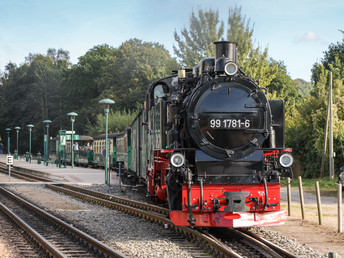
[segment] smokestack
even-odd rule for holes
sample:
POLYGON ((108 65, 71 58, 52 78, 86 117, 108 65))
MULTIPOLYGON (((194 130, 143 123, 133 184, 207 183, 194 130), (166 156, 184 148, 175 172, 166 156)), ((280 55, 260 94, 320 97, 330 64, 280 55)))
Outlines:
POLYGON ((237 63, 237 55, 236 50, 237 44, 236 42, 222 41, 217 41, 219 42, 214 42, 215 46, 215 60, 219 59, 220 58, 226 58, 230 59, 227 61, 233 61, 231 62, 237 63))

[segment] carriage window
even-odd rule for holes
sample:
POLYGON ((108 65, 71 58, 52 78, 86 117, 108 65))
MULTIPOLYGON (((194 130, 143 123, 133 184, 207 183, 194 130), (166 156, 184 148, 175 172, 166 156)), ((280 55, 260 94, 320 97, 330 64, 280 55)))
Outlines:
POLYGON ((154 89, 154 103, 157 103, 160 98, 162 98, 166 97, 166 96, 168 92, 168 87, 166 85, 160 84, 158 85, 156 85, 154 89))

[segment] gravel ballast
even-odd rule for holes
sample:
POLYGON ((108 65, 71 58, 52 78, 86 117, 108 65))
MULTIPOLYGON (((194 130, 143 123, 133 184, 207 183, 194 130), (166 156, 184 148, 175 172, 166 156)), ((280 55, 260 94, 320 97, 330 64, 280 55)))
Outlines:
MULTIPOLYGON (((192 254, 182 248, 180 244, 169 238, 170 231, 161 226, 136 217, 125 214, 116 210, 83 202, 71 197, 50 190, 40 185, 11 185, 6 188, 21 194, 26 199, 30 200, 38 205, 46 208, 49 207, 48 212, 52 212, 75 226, 86 232, 110 246, 122 252, 129 257, 192 257, 192 254)), ((281 235, 278 231, 271 230, 267 227, 259 227, 251 230, 277 245, 282 245, 285 249, 299 257, 327 257, 327 253, 322 253, 307 246, 300 244, 294 239, 281 235)), ((117 187, 109 187, 105 185, 95 185, 93 186, 83 186, 84 188, 109 194, 118 195, 129 199, 133 199, 145 202, 150 202, 143 193, 142 188, 127 188, 125 192, 120 192, 117 187)))

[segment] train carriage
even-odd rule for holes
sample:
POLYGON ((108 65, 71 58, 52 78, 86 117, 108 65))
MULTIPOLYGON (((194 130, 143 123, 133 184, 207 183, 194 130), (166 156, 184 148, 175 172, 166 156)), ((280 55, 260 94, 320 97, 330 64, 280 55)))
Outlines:
POLYGON ((123 132, 117 135, 116 140, 116 162, 118 163, 120 162, 123 166, 123 168, 130 169, 131 161, 131 139, 130 134, 131 136, 131 131, 132 130, 128 129, 123 132))
MULTIPOLYGON (((106 140, 106 136, 105 134, 101 134, 94 137, 94 141, 93 152, 94 150, 93 158, 93 162, 94 166, 103 167, 105 166, 105 158, 106 140)), ((116 140, 117 138, 118 137, 122 135, 122 133, 109 133, 108 136, 109 159, 109 166, 110 168, 114 168, 116 166, 118 155, 116 140)))
MULTIPOLYGON (((71 164, 71 135, 67 136, 65 141, 65 145, 61 145, 61 143, 59 140, 59 135, 50 140, 49 148, 49 152, 50 160, 54 160, 58 163, 59 158, 62 163, 71 164)), ((78 150, 74 150, 74 164, 78 166, 87 166, 94 160, 90 155, 89 150, 92 149, 93 141, 93 137, 85 135, 80 135, 78 140, 74 140, 74 143, 78 142, 78 150)))

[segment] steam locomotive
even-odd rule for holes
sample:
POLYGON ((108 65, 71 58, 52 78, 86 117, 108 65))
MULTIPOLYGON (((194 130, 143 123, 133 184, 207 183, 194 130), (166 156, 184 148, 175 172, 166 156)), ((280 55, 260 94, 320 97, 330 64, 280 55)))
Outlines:
POLYGON ((232 41, 215 42, 215 57, 204 58, 192 70, 182 69, 167 77, 157 80, 149 87, 144 108, 126 131, 115 135, 112 141, 112 164, 124 163, 124 176, 132 179, 145 181, 149 195, 155 200, 167 202, 171 211, 170 218, 177 225, 203 227, 245 227, 280 224, 286 220, 286 211, 280 209, 280 176, 289 173, 293 162, 292 151, 285 147, 284 134, 284 100, 267 100, 266 89, 260 87, 238 67, 236 50, 237 44, 232 41))
POLYGON ((237 43, 222 41, 215 43, 215 57, 204 58, 191 70, 179 70, 170 76, 156 81, 149 87, 144 109, 134 121, 131 127, 126 134, 126 140, 130 139, 131 155, 125 167, 127 175, 144 179, 147 184, 147 190, 151 197, 168 202, 171 220, 177 225, 207 227, 245 227, 283 223, 286 219, 286 212, 280 209, 280 176, 285 173, 289 173, 293 160, 290 149, 285 148, 284 133, 285 126, 284 117, 284 100, 267 100, 265 89, 261 88, 238 67, 236 49, 237 43))

